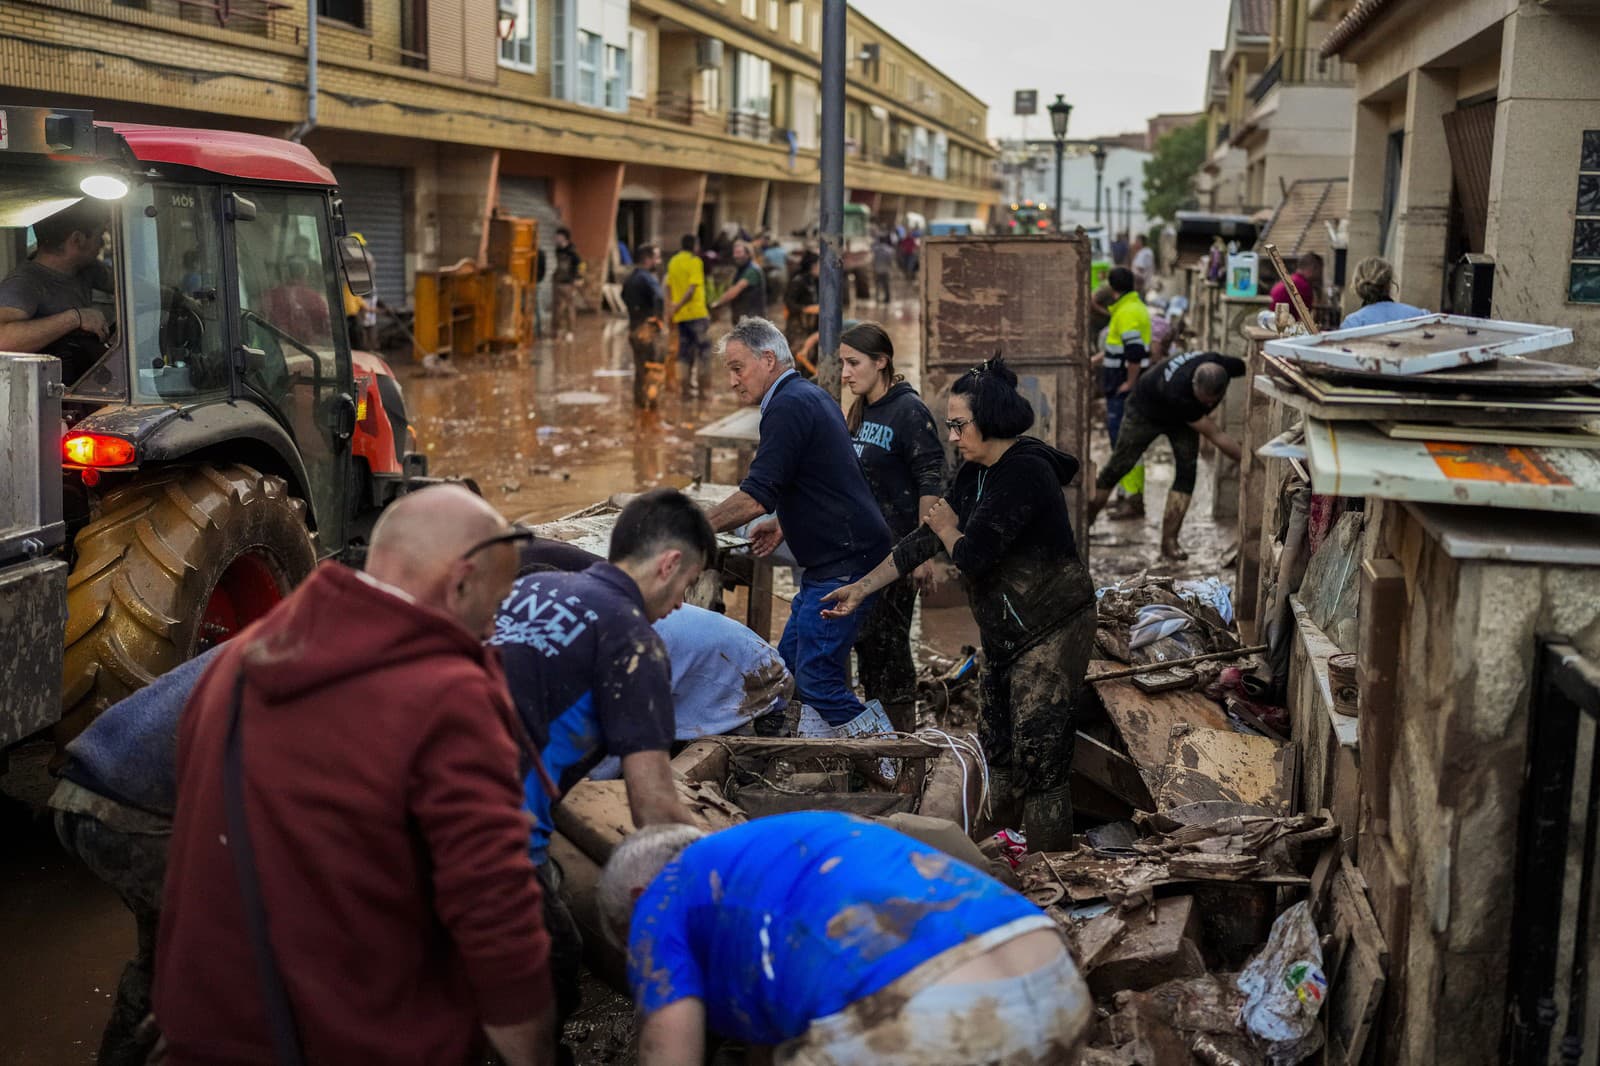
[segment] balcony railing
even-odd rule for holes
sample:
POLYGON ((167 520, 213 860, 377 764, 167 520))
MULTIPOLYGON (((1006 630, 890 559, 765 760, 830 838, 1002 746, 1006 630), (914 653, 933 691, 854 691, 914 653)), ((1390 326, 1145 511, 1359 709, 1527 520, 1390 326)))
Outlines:
POLYGON ((1324 57, 1319 51, 1310 49, 1282 50, 1250 88, 1249 95, 1252 103, 1259 103, 1277 84, 1347 84, 1353 81, 1353 72, 1339 57, 1324 57))
POLYGON ((766 142, 772 140, 772 125, 768 116, 747 112, 733 111, 727 115, 726 131, 728 135, 755 141, 766 142))
POLYGON ((301 39, 301 28, 277 17, 277 13, 288 9, 292 4, 278 0, 116 0, 117 5, 147 11, 155 15, 175 18, 186 22, 206 24, 267 39, 296 43, 301 39))
POLYGON ((708 132, 725 132, 724 116, 706 109, 703 100, 690 93, 661 91, 651 100, 632 99, 629 103, 629 113, 675 123, 708 132))

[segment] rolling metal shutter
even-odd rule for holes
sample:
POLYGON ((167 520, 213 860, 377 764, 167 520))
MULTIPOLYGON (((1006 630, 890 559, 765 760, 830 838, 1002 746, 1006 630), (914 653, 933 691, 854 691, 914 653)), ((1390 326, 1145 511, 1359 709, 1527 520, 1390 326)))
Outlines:
MULTIPOLYGON (((513 176, 501 176, 499 180, 498 211, 501 216, 536 219, 538 226, 538 247, 545 253, 547 277, 554 266, 555 234, 560 222, 550 198, 548 179, 513 176)), ((549 286, 541 283, 538 288, 542 306, 548 306, 547 297, 549 286)))
POLYGON ((1442 116, 1447 146, 1451 162, 1455 190, 1465 223, 1464 240, 1470 252, 1481 253, 1484 249, 1497 106, 1494 100, 1459 108, 1442 116))
POLYGON ((333 168, 340 187, 347 232, 361 234, 367 243, 376 267, 375 294, 387 305, 397 309, 407 306, 404 171, 396 168, 337 165, 333 168))

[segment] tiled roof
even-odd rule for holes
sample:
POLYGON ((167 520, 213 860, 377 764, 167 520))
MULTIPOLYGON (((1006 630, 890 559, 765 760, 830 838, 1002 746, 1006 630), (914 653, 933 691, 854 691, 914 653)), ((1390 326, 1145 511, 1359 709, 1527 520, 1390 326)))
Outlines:
POLYGON ((1237 0, 1238 14, 1236 25, 1238 34, 1242 36, 1269 36, 1272 30, 1273 10, 1273 0, 1237 0))
POLYGON ((1320 51, 1323 56, 1338 55, 1365 32, 1383 11, 1391 5, 1392 0, 1359 0, 1330 32, 1320 45, 1320 51))
POLYGON ((1332 264, 1332 249, 1326 223, 1336 223, 1347 216, 1348 201, 1347 178, 1301 179, 1291 184, 1287 193, 1258 237, 1257 248, 1273 242, 1284 259, 1292 261, 1310 250, 1320 253, 1330 268, 1332 264))

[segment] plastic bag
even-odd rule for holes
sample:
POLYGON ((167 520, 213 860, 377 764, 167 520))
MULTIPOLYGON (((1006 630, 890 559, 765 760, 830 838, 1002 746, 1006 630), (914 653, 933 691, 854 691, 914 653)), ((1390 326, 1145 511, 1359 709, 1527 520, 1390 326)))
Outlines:
POLYGON ((1246 997, 1241 1013, 1242 1025, 1263 1044, 1273 1066, 1291 1066, 1312 1054, 1322 1041, 1315 1022, 1327 989, 1318 932, 1312 920, 1309 901, 1291 906, 1274 923, 1267 943, 1236 977, 1235 985, 1246 997))
POLYGON ((1225 624, 1231 625, 1235 619, 1229 589, 1216 576, 1203 579, 1186 579, 1173 582, 1173 588, 1181 597, 1205 604, 1216 610, 1225 624))
POLYGON ((1193 620, 1188 614, 1177 608, 1166 604, 1151 604, 1139 608, 1136 620, 1129 630, 1129 649, 1137 649, 1153 643, 1158 640, 1179 633, 1193 624, 1193 620))

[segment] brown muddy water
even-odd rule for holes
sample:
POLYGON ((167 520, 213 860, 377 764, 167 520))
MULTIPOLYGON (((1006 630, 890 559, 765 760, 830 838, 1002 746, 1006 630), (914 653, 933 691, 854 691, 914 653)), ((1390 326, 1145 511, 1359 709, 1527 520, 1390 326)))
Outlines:
MULTIPOLYGON (((736 409, 724 373, 713 373, 711 396, 685 401, 664 389, 657 417, 643 420, 632 409, 632 362, 621 319, 581 315, 574 342, 541 342, 534 350, 466 360, 453 377, 434 377, 396 361, 411 416, 434 473, 470 477, 507 517, 546 522, 613 495, 660 485, 685 486, 694 475, 693 431, 736 409)), ((0 1061, 9 1066, 74 1066, 92 1062, 120 969, 133 948, 133 922, 114 894, 60 850, 42 804, 51 786, 42 766, 47 752, 25 749, 12 754, 11 769, 0 781, 0 946, 0 1061)), ((1099 522, 1089 535, 1092 574, 1102 584, 1156 565, 1161 503, 1171 479, 1170 454, 1157 451, 1148 467, 1151 504, 1144 522, 1099 522)), ((590 981, 576 1047, 583 1063, 626 1063, 627 1003, 590 981)), ((1175 571, 1189 576, 1216 573, 1233 531, 1209 522, 1209 465, 1202 460, 1200 484, 1183 538, 1192 558, 1175 571)), ((961 596, 945 593, 941 607, 922 609, 917 633, 924 648, 950 658, 977 636, 961 596)), ((861 307, 863 317, 877 316, 895 341, 898 366, 916 383, 921 329, 915 300, 898 300, 889 308, 861 307)), ((732 452, 719 456, 713 471, 718 481, 736 480, 732 452)), ((1091 453, 1102 460, 1110 448, 1098 428, 1091 453)), ((781 599, 774 612, 774 635, 788 616, 781 599)), ((713 338, 728 330, 726 320, 713 324, 713 338)))

